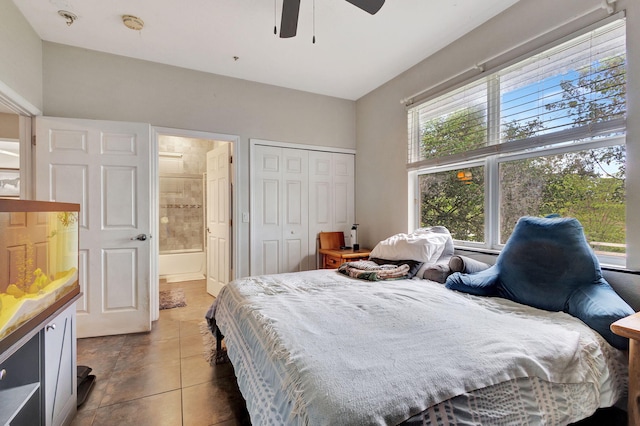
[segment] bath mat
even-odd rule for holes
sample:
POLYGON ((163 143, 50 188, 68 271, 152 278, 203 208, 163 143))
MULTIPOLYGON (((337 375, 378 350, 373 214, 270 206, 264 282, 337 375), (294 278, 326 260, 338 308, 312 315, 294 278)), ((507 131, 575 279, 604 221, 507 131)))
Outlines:
POLYGON ((159 305, 159 309, 161 310, 187 306, 187 305, 183 289, 179 288, 180 289, 174 289, 164 290, 160 291, 159 296, 160 301, 159 305))

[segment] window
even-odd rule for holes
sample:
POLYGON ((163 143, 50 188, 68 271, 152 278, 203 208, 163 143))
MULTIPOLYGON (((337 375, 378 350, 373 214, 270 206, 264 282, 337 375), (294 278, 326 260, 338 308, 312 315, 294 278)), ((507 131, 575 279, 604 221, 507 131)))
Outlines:
POLYGON ((499 249, 509 237, 518 218, 525 215, 542 216, 553 214, 578 218, 584 227, 588 240, 596 252, 611 263, 624 264, 625 250, 625 170, 626 64, 624 19, 616 19, 606 24, 587 29, 581 34, 464 86, 410 108, 408 112, 409 137, 408 164, 410 179, 415 179, 418 226, 445 225, 459 245, 499 249))

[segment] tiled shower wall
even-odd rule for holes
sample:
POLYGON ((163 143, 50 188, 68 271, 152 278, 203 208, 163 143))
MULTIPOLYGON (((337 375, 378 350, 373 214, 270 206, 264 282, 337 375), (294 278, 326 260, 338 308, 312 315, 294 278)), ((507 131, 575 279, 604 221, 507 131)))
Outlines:
POLYGON ((205 192, 203 176, 206 170, 206 153, 214 148, 214 141, 167 136, 160 136, 159 141, 159 166, 160 180, 159 184, 160 221, 159 238, 160 254, 199 251, 204 250, 205 192))

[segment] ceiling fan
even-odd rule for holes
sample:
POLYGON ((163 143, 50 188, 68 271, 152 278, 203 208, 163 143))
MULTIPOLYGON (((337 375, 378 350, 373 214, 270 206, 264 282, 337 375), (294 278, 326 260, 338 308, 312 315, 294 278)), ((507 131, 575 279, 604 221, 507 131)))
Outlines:
MULTIPOLYGON (((281 21, 280 38, 288 38, 296 36, 297 30, 298 19, 300 4, 300 0, 283 0, 282 16, 281 21)), ((345 0, 357 7, 373 15, 378 12, 386 0, 345 0)))

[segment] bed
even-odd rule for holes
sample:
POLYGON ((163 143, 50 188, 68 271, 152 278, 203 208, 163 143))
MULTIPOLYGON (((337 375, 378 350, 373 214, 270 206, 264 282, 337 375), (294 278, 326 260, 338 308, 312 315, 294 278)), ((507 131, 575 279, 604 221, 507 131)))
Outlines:
POLYGON ((440 283, 419 278, 383 281, 366 281, 349 277, 334 270, 319 270, 298 273, 258 276, 236 280, 223 288, 207 315, 213 329, 223 337, 253 425, 376 425, 567 424, 588 417, 599 407, 611 407, 627 392, 627 354, 613 347, 581 321, 565 313, 541 310, 496 297, 480 297, 449 290, 440 283))
POLYGON ((625 396, 628 384, 627 340, 611 333, 610 323, 635 312, 606 281, 579 222, 573 218, 546 218, 522 217, 493 265, 474 265, 475 272, 463 270, 450 274, 455 258, 452 237, 445 227, 431 227, 389 237, 375 246, 368 261, 342 265, 339 271, 323 270, 242 278, 225 286, 207 314, 212 331, 226 342, 227 354, 234 367, 253 425, 479 425, 568 424, 588 417, 600 407, 610 407, 625 396))

